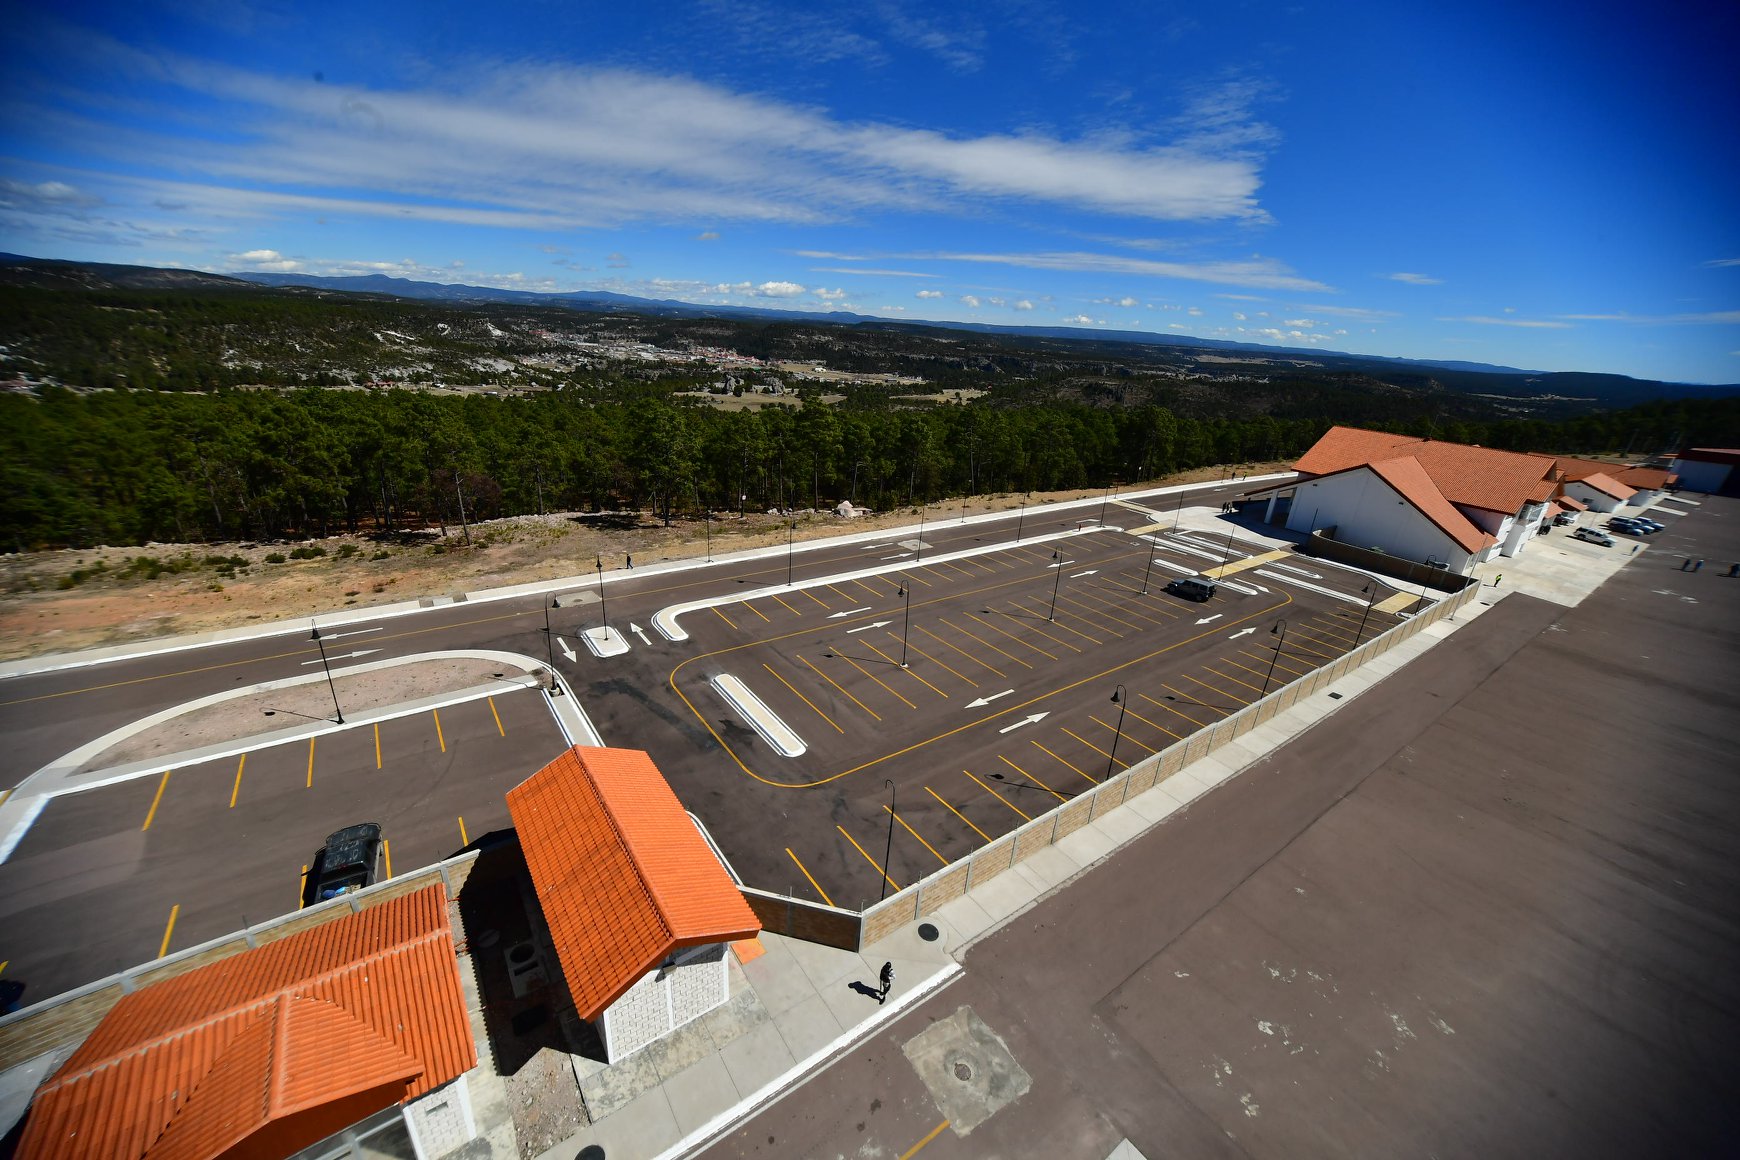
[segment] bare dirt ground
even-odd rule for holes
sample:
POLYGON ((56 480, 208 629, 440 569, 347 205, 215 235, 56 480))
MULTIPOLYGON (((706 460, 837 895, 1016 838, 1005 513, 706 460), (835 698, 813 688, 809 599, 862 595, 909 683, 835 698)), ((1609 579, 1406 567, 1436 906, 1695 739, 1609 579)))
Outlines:
MULTIPOLYGON (((648 512, 607 514, 563 513, 473 523, 469 548, 457 526, 395 536, 340 536, 292 543, 152 544, 141 547, 77 549, 0 556, 0 661, 275 621, 581 574, 590 571, 595 557, 612 569, 634 554, 644 563, 703 556, 707 547, 707 523, 691 516, 666 527, 648 512)), ((776 514, 721 512, 710 522, 713 554, 782 542, 785 522, 776 514)), ((1095 488, 1045 493, 988 495, 926 505, 927 519, 1014 509, 1020 505, 1099 496, 1095 488)), ((921 508, 904 507, 847 522, 827 513, 797 512, 799 540, 915 521, 921 508)), ((1227 468, 1207 468, 1119 488, 1123 490, 1226 479, 1227 468)), ((1244 465, 1239 474, 1256 475, 1289 468, 1288 463, 1244 465)))

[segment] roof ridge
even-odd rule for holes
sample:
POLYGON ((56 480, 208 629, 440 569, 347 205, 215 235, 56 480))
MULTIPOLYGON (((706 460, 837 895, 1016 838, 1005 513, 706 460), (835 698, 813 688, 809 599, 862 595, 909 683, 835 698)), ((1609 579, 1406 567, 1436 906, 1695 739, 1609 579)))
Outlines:
POLYGON ((639 850, 619 823, 616 814, 588 763, 578 751, 584 747, 576 745, 572 751, 600 804, 604 816, 621 846, 628 854, 638 887, 651 904, 668 939, 676 939, 676 928, 671 915, 649 880, 639 850))

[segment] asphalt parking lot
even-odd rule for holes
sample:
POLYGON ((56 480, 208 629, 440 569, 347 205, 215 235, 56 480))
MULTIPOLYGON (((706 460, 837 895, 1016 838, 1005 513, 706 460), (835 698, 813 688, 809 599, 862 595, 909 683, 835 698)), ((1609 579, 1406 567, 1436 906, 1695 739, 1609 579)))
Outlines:
POLYGON ((1249 543, 1212 543, 1191 534, 1145 537, 1141 526, 1027 544, 1003 544, 920 563, 913 540, 864 546, 874 575, 847 575, 808 587, 774 590, 684 614, 696 654, 674 665, 668 683, 716 745, 708 758, 654 753, 748 883, 853 909, 931 873, 1097 783, 1341 655, 1397 621, 1394 610, 1415 600, 1388 587, 1358 596, 1367 577, 1249 543), (791 758, 776 752, 714 684, 722 674, 735 678, 803 741, 806 752, 791 758), (1231 567, 1215 598, 1198 604, 1164 592, 1166 580, 1225 562, 1231 567), (683 779, 723 777, 732 790, 691 799, 683 779))
POLYGON ((52 800, 0 871, 0 927, 7 929, 5 975, 28 984, 26 999, 57 993, 121 969, 298 908, 305 867, 331 831, 360 820, 382 823, 390 866, 399 872, 431 864, 510 824, 503 794, 560 750, 563 740, 540 693, 515 691, 162 773, 52 800))

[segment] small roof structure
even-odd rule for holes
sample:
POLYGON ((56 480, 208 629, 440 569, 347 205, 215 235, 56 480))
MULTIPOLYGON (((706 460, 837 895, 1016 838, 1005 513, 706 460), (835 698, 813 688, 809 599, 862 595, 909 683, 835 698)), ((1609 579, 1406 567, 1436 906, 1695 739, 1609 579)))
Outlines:
POLYGON ((123 997, 68 1060, 38 1091, 17 1149, 20 1158, 76 1156, 90 1160, 204 1160, 231 1154, 285 1155, 307 1147, 386 1107, 416 1097, 458 1077, 476 1064, 476 1049, 462 994, 444 887, 437 884, 174 976, 123 997))
POLYGON ((1587 511, 1587 505, 1568 495, 1561 494, 1555 497, 1554 502, 1564 508, 1573 511, 1587 511))
POLYGON ((1452 503, 1513 516, 1526 502, 1549 499, 1551 488, 1540 494, 1542 481, 1553 479, 1555 460, 1547 456, 1519 453, 1340 426, 1329 429, 1295 465, 1296 470, 1306 475, 1323 476, 1363 465, 1406 456, 1415 459, 1429 476, 1436 490, 1452 503))
POLYGON ((1624 501, 1636 494, 1636 489, 1621 483, 1604 473, 1593 473, 1577 481, 1587 486, 1603 493, 1614 499, 1624 501))
POLYGON ((744 898, 649 756, 642 751, 574 746, 507 793, 507 802, 570 994, 580 1016, 590 1022, 678 949, 753 937, 762 928, 744 898))

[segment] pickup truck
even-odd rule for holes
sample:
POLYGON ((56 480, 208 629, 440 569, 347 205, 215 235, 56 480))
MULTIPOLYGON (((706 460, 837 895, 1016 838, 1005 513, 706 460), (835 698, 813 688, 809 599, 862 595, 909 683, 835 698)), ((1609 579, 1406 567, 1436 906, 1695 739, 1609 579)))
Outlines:
POLYGON ((381 824, 370 822, 348 826, 329 835, 324 846, 316 856, 313 871, 314 879, 313 902, 323 901, 365 888, 380 879, 384 849, 381 824))

